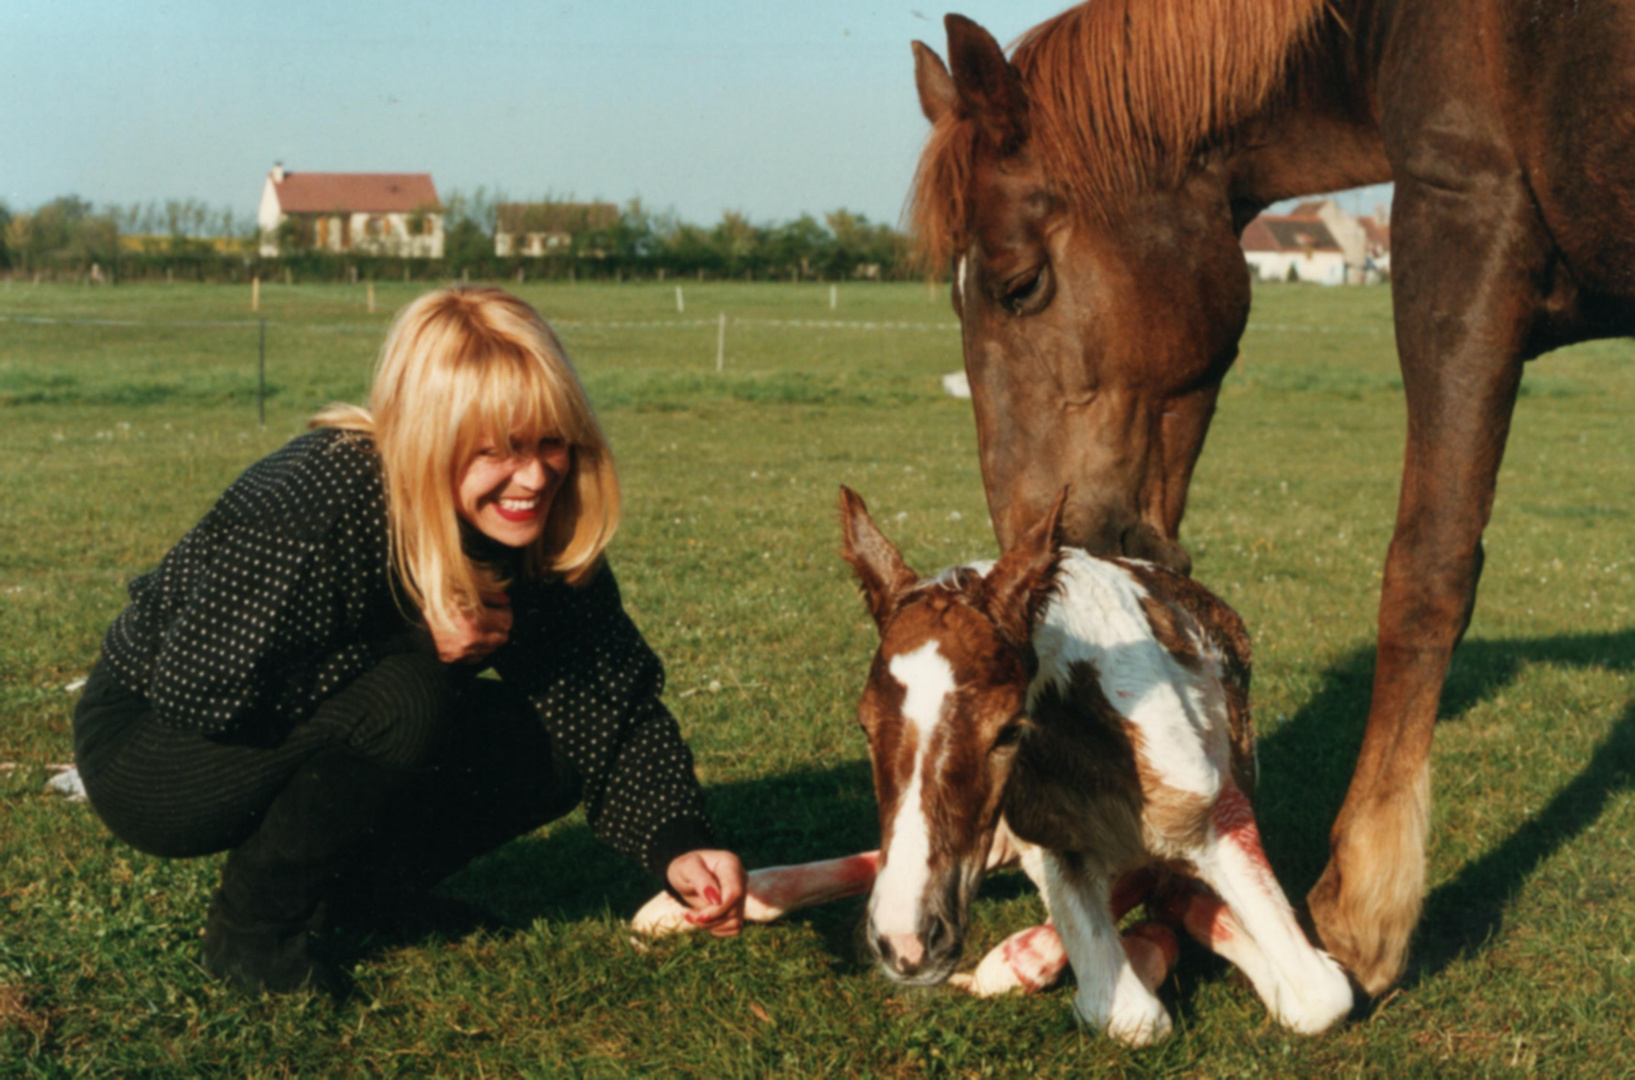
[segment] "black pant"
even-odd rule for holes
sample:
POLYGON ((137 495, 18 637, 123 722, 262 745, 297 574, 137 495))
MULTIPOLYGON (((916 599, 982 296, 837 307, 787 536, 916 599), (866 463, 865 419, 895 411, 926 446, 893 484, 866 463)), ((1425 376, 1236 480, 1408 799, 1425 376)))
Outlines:
POLYGON ((315 755, 344 752, 392 774, 390 799, 376 799, 355 874, 398 876, 400 885, 428 886, 480 854, 568 812, 579 800, 579 783, 525 698, 498 681, 469 677, 421 654, 391 656, 326 701, 307 719, 269 746, 252 739, 204 735, 167 726, 156 719, 146 699, 121 687, 100 663, 93 669, 75 714, 76 754, 92 805, 114 834, 142 851, 169 857, 195 856, 237 848, 255 833, 274 800, 315 755))

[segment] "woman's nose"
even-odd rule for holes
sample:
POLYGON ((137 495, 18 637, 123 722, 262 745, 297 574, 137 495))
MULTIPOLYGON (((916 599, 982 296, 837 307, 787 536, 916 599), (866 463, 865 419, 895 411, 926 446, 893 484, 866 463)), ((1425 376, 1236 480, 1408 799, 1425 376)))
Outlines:
POLYGON ((515 481, 534 490, 542 489, 546 484, 548 472, 543 459, 538 454, 527 454, 522 460, 513 475, 515 481))

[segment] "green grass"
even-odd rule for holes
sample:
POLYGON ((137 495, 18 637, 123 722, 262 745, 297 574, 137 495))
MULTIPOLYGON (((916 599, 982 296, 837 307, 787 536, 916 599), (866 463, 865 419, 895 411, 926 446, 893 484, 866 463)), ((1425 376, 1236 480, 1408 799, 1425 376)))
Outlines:
MULTIPOLYGON (((362 396, 388 312, 414 295, 410 286, 379 285, 379 314, 365 311, 363 287, 265 286, 270 396, 266 429, 255 426, 256 332, 245 289, 203 286, 13 287, 0 295, 0 759, 18 766, 0 776, 0 1075, 979 1075, 1127 1073, 1141 1075, 1627 1075, 1635 1021, 1635 544, 1634 350, 1626 341, 1590 344, 1537 361, 1525 382, 1492 529, 1481 603, 1448 685, 1434 754, 1436 804, 1426 913, 1406 983, 1364 1018, 1316 1040, 1282 1032, 1240 978, 1190 947, 1165 991, 1179 1030, 1163 1047, 1133 1054, 1073 1026, 1067 986, 1036 997, 975 1002, 950 991, 903 993, 867 967, 856 944, 861 901, 843 902, 728 941, 688 939, 634 952, 620 924, 652 890, 643 876, 594 844, 577 816, 503 848, 442 887, 507 919, 514 929, 377 943, 356 967, 361 993, 338 1010, 310 997, 250 1001, 218 988, 196 966, 199 924, 219 860, 153 860, 110 838, 87 808, 43 793, 47 764, 69 759, 70 681, 85 672, 130 578, 150 567, 241 469, 294 434, 317 405, 362 396)), ((696 752, 721 830, 753 866, 837 855, 872 846, 877 832, 864 740, 850 719, 875 639, 837 554, 836 485, 853 485, 920 570, 992 554, 968 404, 941 395, 937 377, 961 362, 946 297, 915 286, 844 286, 832 313, 826 286, 685 285, 687 313, 677 315, 673 286, 523 286, 520 291, 558 324, 609 429, 627 486, 628 518, 613 551, 632 611, 669 668, 669 701, 696 752), (724 372, 716 374, 716 313, 729 314, 724 372)), ((1244 613, 1255 639, 1263 772, 1260 816, 1273 862, 1293 898, 1318 874, 1366 713, 1380 563, 1390 535, 1404 423, 1386 290, 1261 289, 1239 368, 1229 377, 1183 531, 1200 577, 1244 613)), ((977 904, 969 960, 1041 911, 1016 878, 998 878, 977 904)))

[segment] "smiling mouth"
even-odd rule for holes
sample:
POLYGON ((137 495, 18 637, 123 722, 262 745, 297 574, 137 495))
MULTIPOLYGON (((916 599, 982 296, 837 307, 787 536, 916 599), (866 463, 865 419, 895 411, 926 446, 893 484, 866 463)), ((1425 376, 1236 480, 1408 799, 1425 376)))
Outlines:
POLYGON ((542 501, 537 495, 527 499, 499 499, 493 505, 496 513, 506 521, 517 523, 529 522, 539 515, 542 505, 542 501))

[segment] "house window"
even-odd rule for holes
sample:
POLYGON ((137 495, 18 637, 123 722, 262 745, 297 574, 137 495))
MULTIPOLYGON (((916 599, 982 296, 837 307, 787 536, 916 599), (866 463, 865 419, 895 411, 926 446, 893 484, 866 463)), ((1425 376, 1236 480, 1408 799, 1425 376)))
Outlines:
POLYGON ((328 218, 319 218, 316 222, 316 246, 320 248, 324 248, 328 246, 329 240, 329 226, 330 222, 328 218))
POLYGON ((340 247, 343 249, 349 248, 352 242, 351 231, 351 227, 352 221, 350 216, 342 216, 340 219, 340 247))
POLYGON ((386 235, 388 230, 386 220, 378 215, 372 215, 366 220, 366 235, 374 240, 386 235))

